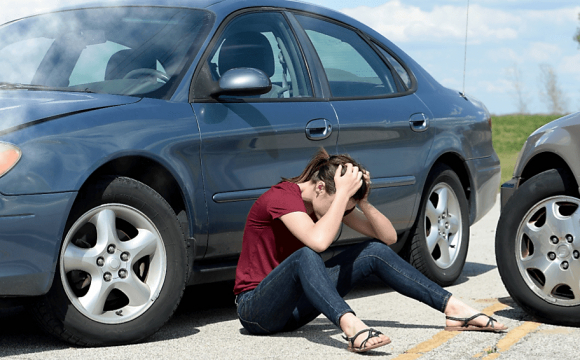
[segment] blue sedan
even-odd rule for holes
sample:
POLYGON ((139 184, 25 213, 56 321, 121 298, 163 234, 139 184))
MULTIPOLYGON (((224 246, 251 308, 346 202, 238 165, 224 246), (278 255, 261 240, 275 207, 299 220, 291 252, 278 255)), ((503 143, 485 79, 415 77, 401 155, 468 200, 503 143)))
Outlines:
MULTIPOLYGON (((279 180, 297 175, 320 146, 332 153, 348 153, 371 170, 373 187, 370 201, 391 219, 400 237, 394 248, 427 276, 443 286, 453 283, 462 272, 468 248, 470 227, 494 205, 499 184, 499 162, 491 142, 491 117, 484 105, 469 96, 443 87, 400 49, 372 29, 340 13, 300 2, 265 0, 238 1, 230 0, 171 1, 144 0, 112 6, 83 6, 20 19, 0 26, 0 285, 0 304, 29 300, 41 324, 52 334, 79 345, 108 345, 140 341, 158 330, 173 314, 187 285, 233 279, 246 216, 254 200, 279 180)), ((332 256, 346 245, 366 239, 346 226, 325 256, 332 256)))

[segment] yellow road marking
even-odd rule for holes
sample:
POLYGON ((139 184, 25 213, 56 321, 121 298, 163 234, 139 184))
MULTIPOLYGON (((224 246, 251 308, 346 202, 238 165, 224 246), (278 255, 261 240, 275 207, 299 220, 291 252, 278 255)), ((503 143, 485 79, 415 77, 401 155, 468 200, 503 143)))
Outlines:
POLYGON ((495 359, 499 357, 501 352, 504 352, 508 350, 515 344, 528 334, 536 329, 542 324, 534 322, 525 322, 525 323, 514 329, 508 332, 506 336, 499 340, 496 346, 497 351, 489 355, 482 358, 482 360, 491 360, 495 359))
POLYGON ((433 336, 432 338, 424 342, 419 344, 405 353, 395 358, 395 360, 412 360, 416 359, 440 346, 459 334, 459 332, 453 331, 441 331, 433 336))
POLYGON ((423 355, 421 354, 412 354, 404 353, 406 354, 402 354, 395 358, 395 360, 413 360, 417 359, 423 355))
MULTIPOLYGON (((426 341, 419 344, 413 348, 408 350, 404 353, 395 358, 394 360, 414 360, 444 344, 454 337, 461 333, 458 331, 447 331, 443 330, 436 334, 430 339, 426 341)), ((508 306, 501 303, 497 302, 481 311, 487 315, 492 316, 495 312, 506 308, 508 306)))
POLYGON ((492 316, 495 312, 500 311, 508 307, 509 306, 499 302, 497 302, 492 305, 486 308, 482 311, 483 313, 489 316, 492 316))

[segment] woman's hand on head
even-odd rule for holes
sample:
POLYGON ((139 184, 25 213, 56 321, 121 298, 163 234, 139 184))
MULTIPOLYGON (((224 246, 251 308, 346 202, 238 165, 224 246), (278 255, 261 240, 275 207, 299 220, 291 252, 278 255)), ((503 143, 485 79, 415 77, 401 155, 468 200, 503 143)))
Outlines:
POLYGON ((350 164, 346 164, 346 171, 342 176, 342 165, 339 165, 335 173, 334 180, 337 194, 341 193, 347 196, 347 198, 351 198, 359 189, 362 185, 363 181, 363 173, 359 169, 359 168, 350 164))
POLYGON ((368 200, 368 196, 370 192, 371 180, 369 171, 365 170, 363 173, 362 179, 366 184, 366 188, 367 190, 363 198, 358 201, 359 205, 361 203, 367 202, 368 200))

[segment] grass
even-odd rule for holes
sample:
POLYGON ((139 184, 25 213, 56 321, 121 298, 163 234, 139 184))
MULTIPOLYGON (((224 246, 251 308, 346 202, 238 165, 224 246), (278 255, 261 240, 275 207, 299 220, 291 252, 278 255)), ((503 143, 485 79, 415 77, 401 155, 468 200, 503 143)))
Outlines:
POLYGON ((518 154, 529 135, 537 129, 547 123, 562 116, 560 115, 519 115, 514 115, 494 116, 492 120, 492 127, 493 145, 495 150, 499 157, 500 161, 502 174, 501 179, 502 184, 511 178, 514 169, 518 154))

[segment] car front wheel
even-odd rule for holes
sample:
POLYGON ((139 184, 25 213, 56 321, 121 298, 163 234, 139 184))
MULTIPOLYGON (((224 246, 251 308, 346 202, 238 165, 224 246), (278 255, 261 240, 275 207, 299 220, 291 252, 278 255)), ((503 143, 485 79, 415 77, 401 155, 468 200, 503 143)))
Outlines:
POLYGON ((131 343, 142 340, 157 331, 171 316, 179 303, 185 286, 187 271, 186 245, 183 233, 176 216, 169 204, 154 190, 139 182, 129 178, 111 177, 102 180, 96 187, 84 194, 90 194, 84 202, 82 198, 73 209, 64 239, 52 288, 46 296, 36 304, 36 314, 40 321, 49 332, 67 341, 82 345, 107 345, 131 343))
POLYGON ((548 170, 529 179, 512 196, 502 211, 496 234, 496 257, 499 271, 503 282, 511 296, 524 310, 545 322, 567 325, 580 325, 580 200, 575 182, 570 174, 562 170, 548 170))
POLYGON ((412 237, 408 246, 408 258, 410 263, 430 279, 442 286, 451 285, 459 276, 464 266, 468 248, 469 234, 468 203, 459 178, 450 167, 440 164, 435 167, 428 177, 426 190, 421 202, 421 206, 412 237))

